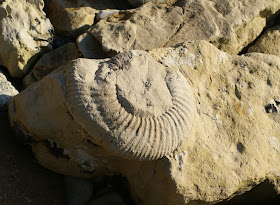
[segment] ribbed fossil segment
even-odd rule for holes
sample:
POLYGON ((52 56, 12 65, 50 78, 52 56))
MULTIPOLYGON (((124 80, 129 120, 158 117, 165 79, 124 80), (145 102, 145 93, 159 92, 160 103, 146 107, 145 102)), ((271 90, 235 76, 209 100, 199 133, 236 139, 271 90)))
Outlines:
POLYGON ((187 137, 193 123, 195 110, 195 105, 191 88, 187 81, 179 71, 168 68, 157 62, 144 51, 130 51, 118 55, 107 61, 100 61, 84 59, 80 59, 74 62, 66 71, 66 90, 69 108, 76 121, 82 124, 87 132, 92 136, 94 142, 126 158, 144 160, 151 160, 160 158, 174 151, 183 139, 187 137))

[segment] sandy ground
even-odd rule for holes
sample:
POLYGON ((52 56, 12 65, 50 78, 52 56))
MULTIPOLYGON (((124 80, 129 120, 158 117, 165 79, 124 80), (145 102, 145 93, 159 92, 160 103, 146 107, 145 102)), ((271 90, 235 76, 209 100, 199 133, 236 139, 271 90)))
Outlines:
POLYGON ((0 205, 23 205, 27 204, 42 205, 65 205, 63 176, 54 173, 42 167, 34 162, 31 152, 16 140, 9 125, 7 114, 6 112, 0 112, 0 205))

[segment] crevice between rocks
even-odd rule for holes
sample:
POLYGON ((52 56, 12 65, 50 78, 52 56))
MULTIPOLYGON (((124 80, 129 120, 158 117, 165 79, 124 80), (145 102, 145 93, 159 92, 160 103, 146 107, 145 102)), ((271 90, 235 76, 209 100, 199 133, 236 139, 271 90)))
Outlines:
MULTIPOLYGON (((263 29, 263 30, 256 39, 253 39, 255 40, 251 42, 245 47, 240 51, 238 55, 242 55, 247 53, 249 48, 250 47, 255 44, 258 39, 269 29, 277 25, 278 24, 280 24, 280 19, 279 21, 280 15, 280 10, 278 11, 274 14, 269 17, 266 21, 266 25, 263 29)), ((260 14, 260 16, 264 16, 263 15, 262 13, 266 12, 265 11, 261 11, 260 14)))
POLYGON ((277 191, 276 191, 274 186, 269 180, 265 180, 265 181, 257 185, 249 191, 246 192, 241 195, 236 196, 227 201, 223 201, 218 203, 215 203, 215 205, 251 205, 249 204, 258 205, 267 205, 280 204, 280 195, 277 195, 277 191))

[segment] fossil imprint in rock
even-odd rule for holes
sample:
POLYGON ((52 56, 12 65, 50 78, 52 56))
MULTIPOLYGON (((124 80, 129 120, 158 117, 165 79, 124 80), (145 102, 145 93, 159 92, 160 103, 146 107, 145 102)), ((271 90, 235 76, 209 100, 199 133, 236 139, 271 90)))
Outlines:
POLYGON ((81 59, 77 61, 65 70, 67 105, 75 120, 80 123, 92 138, 95 143, 100 145, 116 154, 129 159, 146 160, 151 160, 158 159, 173 152, 178 146, 188 135, 191 129, 194 120, 195 108, 195 104, 191 88, 186 79, 179 71, 165 67, 156 61, 144 51, 130 51, 118 55, 107 61, 95 61, 89 64, 81 59))

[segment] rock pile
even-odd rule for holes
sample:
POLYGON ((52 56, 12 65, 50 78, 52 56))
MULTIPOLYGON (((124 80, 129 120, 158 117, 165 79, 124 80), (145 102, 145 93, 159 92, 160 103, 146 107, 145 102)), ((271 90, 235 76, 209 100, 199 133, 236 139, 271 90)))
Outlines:
MULTIPOLYGON (((279 129, 280 84, 278 78, 280 61, 278 45, 280 0, 269 0, 265 1, 195 0, 150 1, 130 0, 115 1, 61 0, 57 1, 49 0, 41 1, 18 0, 18 8, 13 7, 14 2, 8 0, 0 3, 0 23, 2 31, 0 55, 0 62, 12 77, 19 77, 24 90, 11 92, 8 112, 10 123, 20 140, 32 150, 35 158, 42 166, 60 174, 69 175, 65 179, 68 204, 112 204, 112 199, 117 204, 131 204, 131 200, 113 189, 97 196, 91 181, 103 175, 121 175, 126 178, 131 196, 136 204, 205 204, 226 203, 262 184, 269 184, 274 194, 280 194, 280 134, 279 129), (84 192, 79 192, 80 185, 86 188, 84 192), (26 17, 22 24, 22 16, 26 17), (17 10, 25 7, 24 11, 17 10)), ((262 203, 268 198, 262 197, 257 202, 262 203)), ((9 92, 2 86, 3 93, 9 92)))

